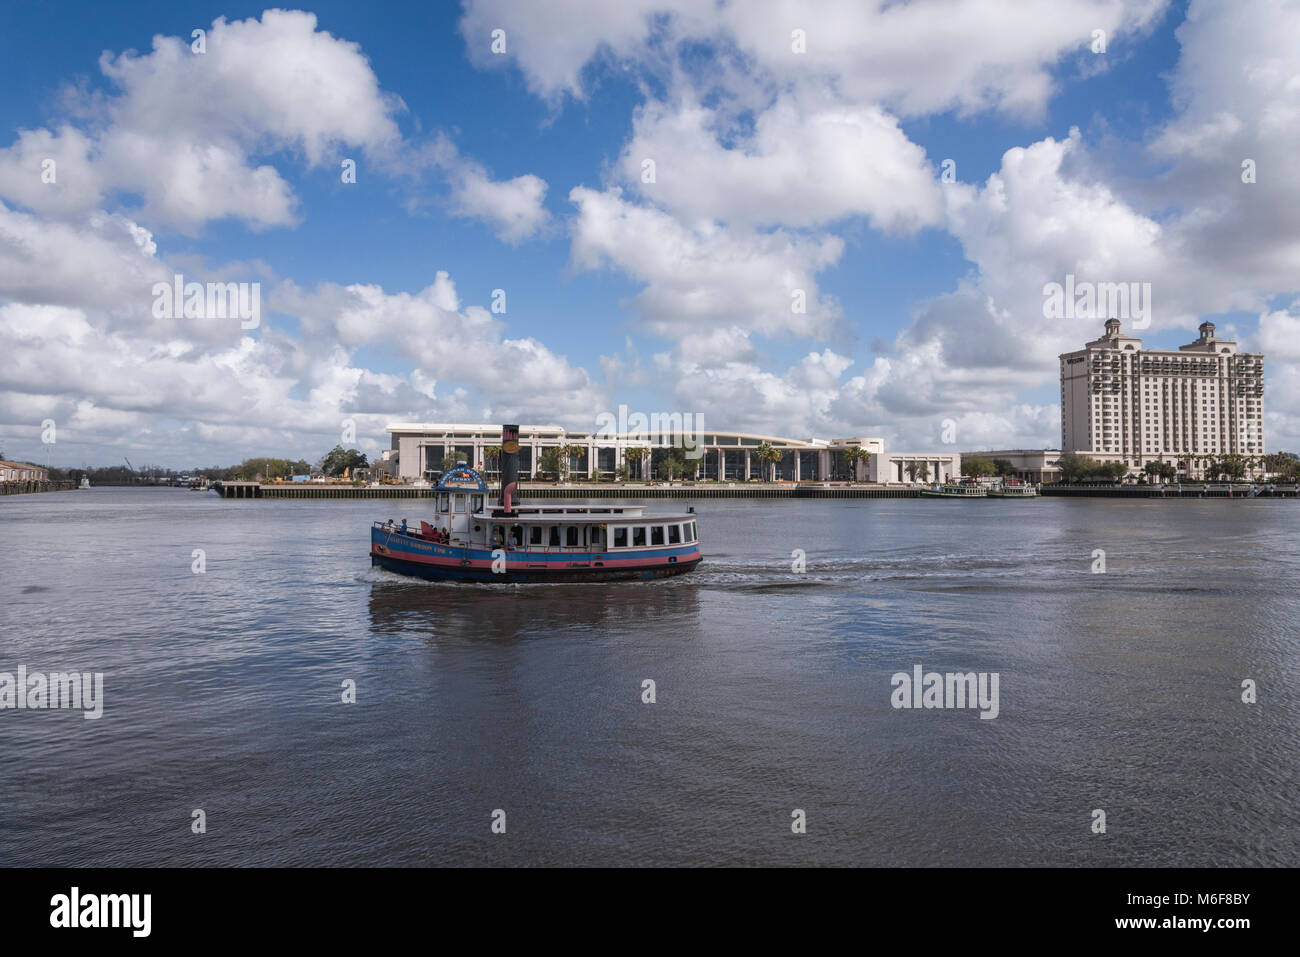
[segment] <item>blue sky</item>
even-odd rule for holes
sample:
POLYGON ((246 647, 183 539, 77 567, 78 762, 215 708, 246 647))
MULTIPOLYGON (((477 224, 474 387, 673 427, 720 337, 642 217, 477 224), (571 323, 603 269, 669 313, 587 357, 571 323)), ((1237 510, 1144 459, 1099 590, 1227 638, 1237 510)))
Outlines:
POLYGON ((1293 445, 1296 187, 1269 173, 1242 192, 1240 156, 1287 157, 1295 142, 1285 120, 1297 111, 1296 10, 1262 0, 1232 22, 1215 5, 1136 0, 931 4, 630 2, 615 10, 584 0, 546 5, 470 0, 464 4, 321 4, 275 16, 257 4, 10 5, 0 19, 0 205, 0 333, 12 357, 0 374, 0 435, 6 454, 66 465, 130 457, 177 467, 273 453, 318 458, 348 418, 368 452, 385 446, 388 421, 528 421, 591 427, 602 410, 696 411, 717 427, 798 436, 881 435, 891 448, 933 449, 946 419, 958 422, 959 446, 1050 446, 1060 440, 1055 355, 1098 334, 1100 323, 1044 324, 1041 286, 1066 275, 1154 283, 1157 311, 1144 340, 1162 348, 1188 341, 1204 316, 1269 355, 1269 449, 1293 445), (266 309, 260 327, 164 322, 150 315, 152 281, 178 272, 198 281, 260 281, 266 309), (59 183, 37 185, 43 158, 58 160, 59 183), (637 182, 641 159, 653 152, 659 182, 637 182), (787 309, 792 289, 809 294, 806 315, 787 309), (357 160, 357 183, 340 182, 339 161, 357 160), (506 291, 506 314, 485 313, 497 288, 506 291), (490 52, 490 30, 505 29, 507 53, 490 52), (202 27, 210 48, 193 54, 190 31, 202 27), (40 443, 45 420, 60 426, 54 446, 40 443), (940 164, 952 158, 957 182, 940 183, 940 164), (807 52, 790 50, 793 29, 806 31, 807 52), (1106 30, 1107 50, 1092 51, 1093 29, 1106 30))

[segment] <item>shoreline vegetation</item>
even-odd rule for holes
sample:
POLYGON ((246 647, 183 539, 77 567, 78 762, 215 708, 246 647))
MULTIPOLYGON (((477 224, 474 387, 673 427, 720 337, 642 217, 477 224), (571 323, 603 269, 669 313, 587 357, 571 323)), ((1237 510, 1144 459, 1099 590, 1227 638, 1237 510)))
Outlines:
MULTIPOLYGON (((69 467, 48 467, 49 483, 71 483, 74 488, 84 476, 92 486, 184 486, 196 481, 271 481, 288 479, 295 475, 340 478, 353 472, 370 468, 366 455, 358 450, 336 446, 313 464, 304 459, 288 459, 265 457, 250 458, 231 466, 210 466, 181 469, 150 465, 135 467, 124 457, 122 465, 69 467)), ((39 463, 22 462, 41 468, 47 468, 39 463)))

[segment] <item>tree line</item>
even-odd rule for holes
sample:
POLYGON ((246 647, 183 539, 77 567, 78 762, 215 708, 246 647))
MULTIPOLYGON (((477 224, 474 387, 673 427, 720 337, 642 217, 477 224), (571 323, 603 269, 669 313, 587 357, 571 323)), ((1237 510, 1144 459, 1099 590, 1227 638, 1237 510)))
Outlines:
MULTIPOLYGON (((1148 463, 1142 468, 1149 481, 1171 481, 1195 468, 1201 469, 1207 480, 1240 480, 1259 469, 1284 481, 1297 481, 1300 477, 1300 456, 1289 452, 1280 452, 1262 456, 1251 456, 1232 453, 1213 455, 1182 455, 1173 457, 1170 461, 1157 460, 1148 463)), ((1085 456, 1072 452, 1063 454, 1058 461, 1062 481, 1068 483, 1095 481, 1118 481, 1128 474, 1128 466, 1121 462, 1096 462, 1085 456)))
POLYGON ((206 478, 211 481, 272 481, 298 475, 322 474, 331 477, 340 477, 345 473, 369 467, 367 456, 358 450, 336 446, 312 464, 306 460, 269 457, 251 457, 235 465, 197 467, 185 470, 146 465, 137 468, 121 465, 74 468, 49 468, 50 480, 79 480, 86 476, 92 485, 143 485, 174 484, 195 478, 206 478))

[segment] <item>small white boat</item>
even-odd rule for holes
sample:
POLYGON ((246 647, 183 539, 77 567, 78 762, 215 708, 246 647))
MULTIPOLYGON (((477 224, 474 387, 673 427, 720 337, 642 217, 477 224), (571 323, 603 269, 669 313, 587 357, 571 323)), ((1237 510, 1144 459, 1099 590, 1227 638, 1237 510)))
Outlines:
POLYGON ((999 485, 989 488, 987 496, 998 498, 1026 498, 1037 497, 1037 490, 1034 485, 1017 480, 1008 480, 999 485))
POLYGON ((922 489, 920 494, 924 497, 961 498, 970 498, 987 497, 989 493, 985 487, 974 483, 966 482, 957 483, 948 482, 943 484, 936 484, 922 489))

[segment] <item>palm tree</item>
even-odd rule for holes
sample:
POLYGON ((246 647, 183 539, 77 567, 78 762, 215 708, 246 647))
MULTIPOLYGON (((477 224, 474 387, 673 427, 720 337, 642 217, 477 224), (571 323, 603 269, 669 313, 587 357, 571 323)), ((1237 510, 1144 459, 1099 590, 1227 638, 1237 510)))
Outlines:
POLYGON ((485 459, 487 463, 498 463, 503 450, 500 446, 488 446, 483 449, 485 459))
POLYGON ((928 465, 924 463, 919 463, 916 469, 916 474, 922 482, 928 481, 929 475, 928 465))
POLYGON ((904 470, 912 482, 916 482, 919 469, 918 463, 910 462, 905 465, 904 470))
POLYGON ((572 464, 572 459, 576 457, 580 458, 585 456, 586 451, 585 447, 579 445, 566 443, 558 446, 556 450, 557 454, 557 463, 560 480, 566 479, 572 464))
POLYGON ((650 450, 644 447, 629 447, 624 452, 624 456, 626 460, 636 464, 638 476, 644 478, 641 468, 642 460, 648 455, 650 450))
POLYGON ((851 478, 856 481, 857 479, 857 466, 859 462, 867 463, 871 454, 859 446, 851 446, 844 451, 845 460, 850 468, 851 478))
POLYGON ((763 463, 770 464, 770 481, 776 481, 775 470, 776 463, 780 462, 783 456, 782 452, 776 449, 769 442, 763 442, 753 451, 753 456, 763 463))

